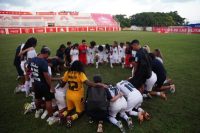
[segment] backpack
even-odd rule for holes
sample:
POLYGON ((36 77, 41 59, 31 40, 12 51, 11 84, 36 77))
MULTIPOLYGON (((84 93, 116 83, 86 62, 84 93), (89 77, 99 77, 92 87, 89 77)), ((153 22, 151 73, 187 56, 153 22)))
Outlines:
POLYGON ((108 112, 109 102, 107 98, 107 89, 97 88, 88 87, 87 92, 85 103, 85 106, 86 114, 94 119, 96 119, 101 120, 106 119, 107 115, 108 117, 108 112))

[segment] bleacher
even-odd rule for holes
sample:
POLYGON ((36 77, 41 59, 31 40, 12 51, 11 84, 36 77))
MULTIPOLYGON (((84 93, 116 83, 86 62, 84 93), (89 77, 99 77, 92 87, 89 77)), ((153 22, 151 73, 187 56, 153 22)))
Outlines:
POLYGON ((58 32, 80 32, 85 31, 83 32, 92 31, 119 31, 120 27, 110 14, 87 13, 71 12, 29 12, 9 11, 0 11, 0 34, 11 34, 32 33, 37 33, 58 32))

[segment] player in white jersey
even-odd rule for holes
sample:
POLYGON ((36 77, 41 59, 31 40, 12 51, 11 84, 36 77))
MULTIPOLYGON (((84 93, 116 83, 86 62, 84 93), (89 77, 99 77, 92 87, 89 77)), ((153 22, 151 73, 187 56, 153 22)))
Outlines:
POLYGON ((95 41, 91 41, 90 43, 90 47, 87 48, 87 64, 90 65, 94 64, 95 55, 96 49, 95 44, 96 46, 96 42, 95 41))
POLYGON ((110 54, 111 51, 110 50, 110 45, 109 44, 105 44, 104 48, 103 59, 105 63, 108 63, 110 59, 109 60, 110 54))
POLYGON ((112 53, 110 59, 111 63, 114 64, 118 64, 119 62, 119 56, 118 47, 118 43, 115 41, 114 41, 112 49, 112 53))
POLYGON ((125 48, 124 43, 121 42, 119 46, 118 47, 119 59, 119 63, 123 64, 122 65, 122 68, 124 68, 125 62, 125 52, 126 46, 125 48))
POLYGON ((22 59, 21 63, 21 67, 24 73, 25 77, 25 83, 23 88, 21 88, 21 90, 26 92, 26 98, 29 95, 30 91, 30 87, 32 87, 32 82, 30 82, 30 70, 28 70, 27 65, 29 61, 33 58, 37 56, 37 54, 35 50, 36 45, 37 43, 37 39, 33 37, 29 38, 26 42, 24 46, 19 54, 19 57, 20 55, 22 59))
POLYGON ((109 119, 111 123, 115 125, 119 128, 120 128, 121 132, 125 132, 125 131, 121 122, 116 119, 117 114, 119 113, 121 118, 122 117, 125 121, 126 120, 127 123, 130 129, 131 128, 133 127, 132 119, 130 117, 129 118, 125 112, 127 107, 127 102, 123 95, 117 87, 114 87, 110 85, 108 88, 110 95, 110 97, 111 101, 110 99, 109 114, 109 119))
POLYGON ((142 121, 143 123, 144 118, 149 119, 149 114, 146 112, 140 107, 143 101, 143 98, 140 92, 130 83, 126 80, 122 80, 121 82, 117 83, 117 88, 121 90, 120 91, 124 94, 124 96, 127 100, 127 106, 126 111, 129 115, 133 116, 137 116, 141 124, 142 121))
POLYGON ((77 43, 73 45, 70 51, 71 61, 71 65, 74 61, 79 60, 79 55, 78 44, 77 43))
POLYGON ((95 56, 96 60, 96 68, 98 68, 100 62, 101 64, 104 63, 104 47, 101 45, 99 45, 97 49, 96 58, 95 56))

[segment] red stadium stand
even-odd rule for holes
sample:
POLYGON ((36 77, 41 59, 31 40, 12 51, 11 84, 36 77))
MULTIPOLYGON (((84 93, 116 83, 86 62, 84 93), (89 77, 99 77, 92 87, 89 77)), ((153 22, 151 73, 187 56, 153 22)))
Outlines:
POLYGON ((34 33, 38 33, 59 32, 87 32, 108 31, 121 31, 120 27, 116 21, 114 20, 110 14, 85 13, 73 12, 31 12, 11 11, 0 11, 0 34, 15 34, 34 33))

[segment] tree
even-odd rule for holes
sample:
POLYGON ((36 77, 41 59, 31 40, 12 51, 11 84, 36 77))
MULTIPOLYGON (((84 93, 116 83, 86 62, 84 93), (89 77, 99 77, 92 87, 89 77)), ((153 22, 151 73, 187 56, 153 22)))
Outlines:
POLYGON ((127 15, 123 15, 121 14, 119 15, 115 15, 114 17, 120 24, 121 28, 130 27, 131 26, 130 19, 125 16, 127 15))

